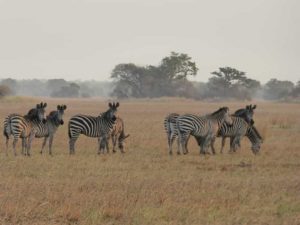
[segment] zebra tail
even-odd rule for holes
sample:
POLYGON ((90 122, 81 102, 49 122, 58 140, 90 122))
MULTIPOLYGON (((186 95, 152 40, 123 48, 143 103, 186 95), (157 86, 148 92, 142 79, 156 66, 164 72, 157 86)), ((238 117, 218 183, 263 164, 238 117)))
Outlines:
POLYGON ((12 129, 11 118, 9 117, 7 121, 6 125, 3 130, 3 132, 4 136, 8 139, 9 137, 12 133, 12 129))

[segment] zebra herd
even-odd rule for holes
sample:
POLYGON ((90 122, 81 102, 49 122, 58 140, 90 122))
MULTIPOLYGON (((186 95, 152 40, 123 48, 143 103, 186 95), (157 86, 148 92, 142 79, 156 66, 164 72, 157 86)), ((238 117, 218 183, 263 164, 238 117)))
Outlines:
MULTIPOLYGON (((45 118, 45 110, 47 103, 40 102, 42 103, 37 104, 35 108, 30 109, 26 115, 14 114, 9 115, 4 119, 3 133, 6 139, 6 154, 8 154, 8 145, 10 136, 13 136, 13 145, 14 155, 17 155, 16 150, 16 145, 20 137, 22 140, 22 154, 29 156, 31 155, 30 151, 33 138, 44 138, 44 139, 40 153, 42 154, 48 139, 49 139, 49 154, 52 155, 52 145, 54 136, 59 126, 64 124, 63 115, 68 106, 64 105, 58 105, 57 110, 51 111, 45 118)), ((75 154, 75 143, 81 133, 89 137, 99 137, 99 147, 98 154, 105 151, 109 152, 108 143, 111 136, 113 145, 113 152, 116 152, 115 148, 118 141, 118 146, 121 152, 124 153, 124 141, 130 134, 125 135, 124 124, 122 118, 116 116, 117 109, 120 104, 118 103, 108 103, 109 109, 96 117, 81 114, 71 117, 68 124, 69 146, 70 154, 75 154)))
MULTIPOLYGON (((247 105, 246 108, 237 110, 233 115, 229 115, 229 107, 223 107, 210 114, 201 116, 197 115, 189 114, 180 115, 176 113, 169 114, 164 120, 164 124, 168 139, 169 154, 172 154, 172 144, 177 137, 178 147, 177 154, 187 154, 188 150, 187 146, 190 136, 194 136, 200 148, 200 154, 209 154, 209 147, 215 155, 214 144, 216 137, 222 137, 222 145, 221 152, 223 152, 226 137, 230 137, 230 151, 235 152, 240 145, 241 138, 245 136, 249 139, 252 144, 252 151, 256 154, 260 149, 262 138, 254 125, 253 115, 256 105, 247 105)), ((52 155, 52 145, 55 134, 59 126, 64 124, 63 115, 68 106, 64 105, 57 105, 57 109, 52 111, 45 117, 45 110, 47 103, 41 102, 28 111, 27 115, 13 114, 8 115, 5 119, 3 133, 6 138, 6 154, 8 154, 9 137, 13 135, 13 148, 15 156, 18 139, 22 138, 22 154, 29 157, 33 138, 44 138, 40 153, 42 154, 47 141, 49 140, 49 154, 52 155)), ((98 138, 98 154, 109 152, 109 140, 112 139, 113 148, 113 152, 116 152, 116 144, 123 154, 124 152, 124 140, 130 136, 125 134, 123 119, 116 115, 120 103, 108 103, 108 109, 97 116, 93 116, 80 114, 72 116, 68 123, 69 149, 70 155, 75 154, 75 144, 80 134, 90 137, 98 138)))
POLYGON ((169 154, 172 154, 172 146, 175 139, 177 138, 178 144, 177 154, 188 154, 187 144, 190 136, 194 136, 200 148, 200 154, 209 154, 209 147, 211 147, 212 153, 215 154, 214 144, 216 137, 222 137, 222 147, 220 152, 222 153, 225 144, 225 140, 228 136, 230 139, 230 152, 235 152, 240 145, 241 138, 245 136, 249 139, 252 145, 251 148, 254 154, 258 153, 263 140, 258 131, 255 127, 254 124, 253 116, 256 105, 247 105, 246 108, 237 110, 233 115, 230 115, 228 107, 223 107, 216 111, 210 114, 201 116, 189 114, 180 115, 176 113, 172 113, 167 116, 164 121, 165 130, 167 134, 169 150, 169 154))

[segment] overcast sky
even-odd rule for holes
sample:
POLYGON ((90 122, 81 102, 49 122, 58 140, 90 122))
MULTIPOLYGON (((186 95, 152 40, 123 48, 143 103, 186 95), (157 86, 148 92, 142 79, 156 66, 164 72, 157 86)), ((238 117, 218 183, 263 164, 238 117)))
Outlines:
POLYGON ((112 69, 118 64, 131 62, 140 65, 158 65, 162 58, 169 55, 171 51, 186 53, 195 61, 199 69, 195 80, 207 81, 211 72, 223 66, 230 66, 246 72, 249 77, 265 82, 272 78, 295 81, 300 80, 300 1, 296 0, 206 0, 64 0, 0 0, 0 79, 9 77, 18 79, 37 78, 43 79, 54 78, 64 78, 68 80, 83 79, 108 80, 112 69))

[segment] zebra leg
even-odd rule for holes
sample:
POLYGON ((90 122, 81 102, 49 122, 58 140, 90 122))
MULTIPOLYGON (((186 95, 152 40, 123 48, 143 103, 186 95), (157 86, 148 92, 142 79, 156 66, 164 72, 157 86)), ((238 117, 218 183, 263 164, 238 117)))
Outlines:
POLYGON ((109 152, 109 141, 110 137, 108 135, 105 139, 105 147, 108 154, 109 152))
POLYGON ((98 154, 100 154, 101 152, 105 153, 104 152, 106 145, 106 138, 104 137, 102 137, 100 142, 98 154))
POLYGON ((18 141, 18 137, 14 137, 13 144, 14 155, 17 156, 16 149, 16 145, 18 141))
POLYGON ((6 156, 8 156, 8 152, 9 142, 9 137, 7 134, 6 139, 6 156))
POLYGON ((49 140, 49 155, 53 156, 52 155, 52 149, 53 137, 54 139, 53 135, 50 135, 49 140))
POLYGON ((216 137, 212 138, 210 143, 212 151, 212 152, 215 156, 216 152, 214 146, 214 145, 216 138, 214 138, 216 137))
POLYGON ((172 134, 171 133, 169 137, 168 135, 168 142, 169 150, 169 154, 172 155, 172 146, 174 141, 176 137, 176 135, 172 134))
POLYGON ((31 132, 31 133, 28 140, 27 155, 27 156, 31 156, 31 153, 30 153, 32 142, 35 136, 35 132, 31 132))
POLYGON ((234 150, 235 138, 234 137, 230 137, 230 153, 234 152, 234 151, 233 148, 234 150))
POLYGON ((112 150, 114 154, 116 152, 115 148, 117 140, 117 135, 111 135, 112 140, 113 150, 112 150))
POLYGON ((69 141, 69 153, 70 155, 75 154, 75 143, 77 139, 78 138, 70 138, 69 141))
POLYGON ((220 153, 223 153, 223 151, 226 141, 226 137, 222 137, 222 143, 220 153))
POLYGON ((27 139, 26 141, 26 138, 22 138, 22 147, 21 154, 24 155, 25 155, 27 146, 26 143, 27 139))
POLYGON ((41 155, 43 152, 43 150, 46 144, 48 137, 44 137, 43 143, 42 146, 40 153, 41 155))

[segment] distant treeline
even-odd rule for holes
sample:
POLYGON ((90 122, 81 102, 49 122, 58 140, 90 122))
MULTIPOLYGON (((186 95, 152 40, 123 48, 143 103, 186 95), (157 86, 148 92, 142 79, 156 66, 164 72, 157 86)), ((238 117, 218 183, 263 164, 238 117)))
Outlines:
POLYGON ((140 98, 175 97, 183 97, 197 99, 210 99, 215 100, 228 99, 249 100, 253 98, 257 98, 269 100, 283 100, 300 98, 300 80, 295 84, 290 81, 271 79, 267 83, 262 85, 259 81, 249 78, 246 73, 231 67, 221 67, 215 71, 211 71, 211 76, 207 82, 193 82, 188 80, 188 77, 196 76, 198 69, 196 65, 187 54, 183 54, 172 52, 170 55, 162 59, 158 66, 149 65, 147 66, 139 66, 132 63, 116 65, 111 74, 112 82, 88 81, 74 81, 70 82, 63 79, 58 79, 40 80, 36 79, 30 80, 24 80, 4 79, 0 81, 0 96, 11 95, 43 96, 58 97, 92 97, 96 96, 124 98, 140 98))

